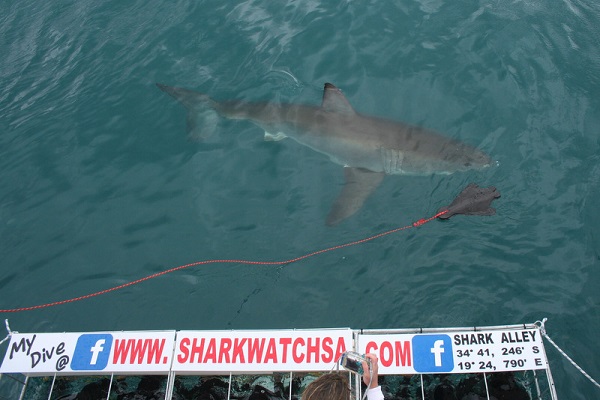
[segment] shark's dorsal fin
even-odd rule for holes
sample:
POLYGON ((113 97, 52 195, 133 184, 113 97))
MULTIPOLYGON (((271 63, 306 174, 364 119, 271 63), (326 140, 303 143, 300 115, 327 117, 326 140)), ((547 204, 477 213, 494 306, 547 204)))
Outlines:
POLYGON ((324 88, 322 103, 322 108, 328 111, 345 114, 355 114, 354 110, 340 89, 330 83, 325 83, 324 88))

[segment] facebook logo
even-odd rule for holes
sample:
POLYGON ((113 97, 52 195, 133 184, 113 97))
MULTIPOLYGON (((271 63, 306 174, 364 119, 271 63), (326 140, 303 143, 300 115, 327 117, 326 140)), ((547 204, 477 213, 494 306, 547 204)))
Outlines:
POLYGON ((107 366, 111 349, 113 338, 111 334, 82 334, 77 341, 71 364, 71 370, 102 370, 107 366))
POLYGON ((412 340, 413 358, 414 367, 417 372, 424 373, 451 372, 454 367, 452 345, 450 336, 442 334, 437 335, 420 335, 414 336, 412 340))

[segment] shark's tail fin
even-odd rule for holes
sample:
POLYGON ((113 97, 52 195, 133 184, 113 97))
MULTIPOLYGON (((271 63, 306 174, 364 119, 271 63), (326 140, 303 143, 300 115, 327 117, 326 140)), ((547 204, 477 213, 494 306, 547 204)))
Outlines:
POLYGON ((219 118, 217 111, 218 103, 211 99, 206 95, 197 92, 182 88, 168 86, 160 83, 156 83, 157 87, 171 96, 183 104, 187 110, 187 131, 189 140, 201 141, 210 137, 216 130, 218 124, 219 118))

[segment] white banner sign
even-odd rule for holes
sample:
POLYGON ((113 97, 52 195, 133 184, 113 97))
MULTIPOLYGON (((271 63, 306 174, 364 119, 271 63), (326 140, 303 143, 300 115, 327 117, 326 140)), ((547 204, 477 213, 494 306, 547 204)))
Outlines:
POLYGON ((345 351, 354 350, 360 353, 375 353, 379 359, 379 373, 384 374, 400 374, 475 373, 545 369, 548 365, 540 332, 536 329, 517 329, 411 334, 357 334, 358 348, 354 348, 352 329, 322 329, 318 330, 187 331, 152 331, 79 333, 13 334, 0 369, 0 373, 22 373, 30 375, 75 374, 97 375, 115 373, 153 374, 173 371, 186 374, 251 373, 267 373, 275 371, 329 371, 345 351))
POLYGON ((352 329, 332 329, 330 330, 248 331, 178 331, 172 370, 178 372, 191 373, 203 372, 207 373, 230 372, 311 371, 322 371, 331 369, 344 351, 353 349, 352 329))
POLYGON ((55 373, 68 374, 109 374, 113 372, 126 372, 153 373, 169 370, 172 359, 175 331, 144 331, 138 332, 76 333, 13 334, 1 367, 0 373, 17 373, 46 375, 55 373))
POLYGON ((375 353, 379 359, 379 374, 452 373, 476 373, 544 369, 548 366, 540 332, 536 329, 517 330, 455 332, 428 334, 386 334, 358 335, 358 351, 362 353, 375 353))

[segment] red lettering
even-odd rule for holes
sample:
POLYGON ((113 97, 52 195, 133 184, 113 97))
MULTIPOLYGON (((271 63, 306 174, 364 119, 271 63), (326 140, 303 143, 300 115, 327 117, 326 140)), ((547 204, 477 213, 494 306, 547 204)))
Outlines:
POLYGON ((208 361, 212 361, 212 363, 216 363, 217 362, 216 357, 216 340, 215 338, 211 338, 209 342, 205 357, 203 363, 208 363, 208 361))
MULTIPOLYGON (((346 350, 346 343, 343 337, 334 337, 326 336, 324 337, 307 337, 241 338, 182 338, 179 343, 179 351, 176 358, 179 363, 229 364, 242 363, 266 363, 275 364, 292 362, 296 364, 307 363, 328 363, 337 360, 346 350)), ((124 364, 129 358, 133 364, 134 360, 141 363, 146 356, 149 363, 157 363, 164 362, 163 353, 166 339, 147 339, 141 340, 115 341, 114 359, 116 364, 119 359, 124 364)), ((406 362, 410 363, 410 349, 406 345, 398 344, 395 350, 406 362)), ((391 344, 388 343, 386 348, 381 350, 385 353, 381 363, 389 362, 393 357, 391 344)), ((367 345, 367 352, 371 352, 373 348, 377 351, 377 344, 370 341, 367 345)))
POLYGON ((402 346, 402 342, 395 342, 396 358, 396 366, 402 365, 403 366, 411 366, 411 350, 409 341, 404 341, 404 346, 402 346))
POLYGON ((229 353, 231 349, 232 343, 231 339, 229 338, 222 338, 221 340, 219 354, 219 363, 223 363, 223 358, 225 358, 225 363, 230 363, 230 355, 229 353))
POLYGON ((333 348, 332 350, 331 346, 333 343, 333 339, 330 337, 327 337, 323 338, 322 344, 324 355, 323 353, 322 361, 328 363, 334 361, 333 358, 333 348))
POLYGON ((238 357, 240 363, 245 363, 244 349, 244 345, 248 338, 244 338, 240 340, 237 338, 235 338, 234 342, 232 362, 234 363, 238 362, 238 357))
POLYGON ((202 362, 202 355, 204 350, 205 340, 204 338, 201 338, 200 342, 200 346, 197 346, 197 338, 194 338, 192 343, 190 364, 195 362, 200 363, 202 362), (194 356, 197 355, 196 359, 198 360, 194 362, 194 356))
POLYGON ((113 364, 124 364, 126 360, 127 354, 129 350, 129 346, 128 344, 126 348, 124 345, 128 341, 117 339, 115 341, 115 349, 113 355, 113 364))
POLYGON ((157 364, 161 362, 162 354, 165 342, 165 339, 148 339, 149 342, 148 351, 147 363, 150 364, 154 363, 157 364))
POLYGON ((315 362, 318 363, 319 361, 320 339, 320 338, 316 337, 318 338, 314 338, 315 342, 313 346, 311 338, 308 338, 307 350, 306 352, 307 356, 307 360, 305 360, 309 363, 312 362, 311 359, 311 355, 314 354, 315 356, 315 362))
POLYGON ((370 342, 368 342, 366 348, 366 353, 372 353, 378 349, 378 347, 376 343, 372 341, 370 342))
POLYGON ((148 364, 161 362, 161 357, 165 342, 165 339, 131 339, 121 340, 117 339, 115 342, 115 351, 113 357, 113 364, 126 364, 129 357, 129 364, 140 364, 144 363, 144 356, 146 356, 146 363, 148 364))
POLYGON ((385 341, 381 343, 380 350, 379 360, 380 360, 382 365, 386 367, 388 367, 392 364, 393 360, 393 350, 392 346, 390 342, 385 341))
POLYGON ((181 354, 178 354, 177 359, 179 363, 184 363, 188 360, 189 354, 189 350, 187 346, 189 346, 190 342, 189 338, 183 338, 180 343, 180 347, 179 347, 181 354))
POLYGON ((382 342, 379 347, 376 342, 367 342, 365 353, 379 352, 379 360, 382 366, 389 367, 393 364, 396 366, 411 366, 411 356, 410 341, 403 341, 405 342, 396 341, 392 346, 392 342, 382 342))
POLYGON ((292 353, 293 361, 298 364, 303 362, 304 360, 304 353, 300 353, 300 355, 298 355, 297 349, 299 345, 304 346, 305 342, 303 338, 299 337, 294 340, 292 353))
POLYGON ((143 358, 146 353, 150 340, 151 339, 144 339, 146 340, 139 339, 134 341, 136 345, 132 353, 131 358, 131 363, 134 363, 134 359, 135 361, 138 365, 139 364, 143 363, 143 358))
POLYGON ((256 363, 260 363, 262 359, 262 355, 265 342, 265 338, 260 339, 256 338, 252 341, 252 340, 249 341, 248 352, 248 362, 251 363, 256 359, 256 363))
POLYGON ((287 357, 288 345, 291 344, 292 340, 291 338, 280 338, 280 344, 284 345, 283 346, 283 351, 282 362, 285 363, 287 362, 287 357))
POLYGON ((268 363, 269 361, 275 363, 277 363, 277 356, 276 343, 274 338, 270 338, 267 348, 265 357, 263 361, 264 363, 268 363))
POLYGON ((346 350, 345 346, 345 342, 343 338, 341 337, 339 337, 336 349, 336 352, 334 360, 339 360, 339 359, 341 356, 346 350))

